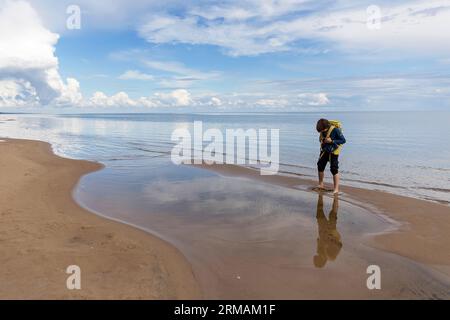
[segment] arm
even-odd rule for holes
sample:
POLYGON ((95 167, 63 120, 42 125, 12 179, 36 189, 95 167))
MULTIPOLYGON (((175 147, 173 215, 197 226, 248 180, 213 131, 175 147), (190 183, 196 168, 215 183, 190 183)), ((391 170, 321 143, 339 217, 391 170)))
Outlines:
POLYGON ((336 148, 338 145, 342 145, 346 143, 346 140, 340 129, 336 128, 337 129, 333 130, 333 135, 332 140, 333 144, 335 144, 336 148))

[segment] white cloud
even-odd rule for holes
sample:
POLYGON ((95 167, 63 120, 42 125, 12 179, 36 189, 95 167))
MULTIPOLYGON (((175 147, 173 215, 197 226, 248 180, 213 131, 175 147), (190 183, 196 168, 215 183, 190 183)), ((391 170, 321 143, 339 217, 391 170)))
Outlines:
POLYGON ((285 99, 259 99, 256 103, 257 105, 265 107, 281 107, 285 106, 289 104, 289 101, 285 99))
POLYGON ((163 71, 169 73, 176 74, 186 79, 187 78, 195 80, 206 80, 216 78, 221 74, 218 72, 204 72, 187 67, 183 64, 179 62, 173 61, 167 61, 147 60, 143 60, 143 64, 148 67, 152 69, 163 71))
POLYGON ((119 92, 111 97, 112 105, 116 106, 125 107, 131 107, 136 106, 136 102, 129 97, 127 93, 123 92, 119 92))
POLYGON ((118 107, 137 107, 165 109, 168 108, 190 108, 190 110, 206 111, 219 110, 223 111, 248 110, 298 110, 303 107, 320 106, 328 105, 330 101, 325 93, 305 93, 294 95, 283 95, 271 93, 245 93, 221 94, 214 93, 200 94, 194 94, 185 89, 178 89, 167 92, 159 92, 147 97, 142 97, 135 99, 130 98, 126 93, 121 92, 112 96, 108 96, 102 92, 96 92, 85 105, 89 107, 115 108, 118 107))
MULTIPOLYGON (((19 94, 15 97, 26 96, 32 92, 36 95, 32 100, 37 101, 44 105, 53 103, 57 104, 76 103, 80 100, 79 85, 77 81, 69 78, 65 84, 58 73, 58 60, 54 53, 59 36, 51 32, 44 27, 38 15, 28 2, 5 0, 0 2, 0 79, 10 79, 22 85, 15 87, 27 91, 19 94)), ((10 101, 10 103, 18 102, 17 98, 10 101)))
POLYGON ((36 98, 37 96, 35 90, 28 81, 20 80, 0 80, 0 107, 5 107, 16 106, 20 107, 29 106, 31 107, 39 104, 39 102, 36 98))
POLYGON ((184 66, 184 65, 178 62, 170 61, 154 61, 148 60, 144 62, 146 66, 150 68, 167 72, 185 75, 193 74, 197 73, 197 72, 184 66))
POLYGON ((221 106, 222 104, 221 98, 220 100, 218 97, 212 97, 210 101, 210 105, 215 106, 221 106))
POLYGON ((153 76, 149 74, 143 73, 137 70, 128 70, 118 77, 119 79, 124 80, 140 80, 144 81, 153 80, 154 78, 153 76))
POLYGON ((409 54, 438 54, 450 52, 450 33, 446 31, 450 28, 450 4, 445 0, 435 0, 433 1, 417 1, 380 5, 381 13, 381 30, 371 30, 367 26, 368 15, 366 11, 367 5, 344 7, 329 6, 319 11, 312 11, 313 14, 304 14, 313 4, 309 1, 231 1, 218 5, 201 5, 187 12, 183 15, 157 14, 149 17, 139 29, 140 35, 151 43, 178 43, 214 45, 224 49, 226 53, 233 56, 250 55, 291 50, 308 46, 308 40, 322 41, 324 46, 346 50, 397 50, 409 54))
POLYGON ((197 104, 188 90, 184 89, 179 89, 168 92, 158 92, 148 97, 140 97, 136 99, 132 99, 124 91, 108 97, 104 92, 95 92, 93 95, 84 105, 88 107, 114 108, 119 107, 134 107, 157 108, 184 107, 197 104))
POLYGON ((124 92, 120 92, 114 95, 109 97, 102 92, 95 92, 86 104, 86 106, 93 107, 134 107, 138 105, 138 103, 132 99, 124 92))
POLYGON ((215 20, 211 21, 206 25, 201 25, 201 17, 191 16, 186 17, 168 16, 154 16, 145 24, 139 28, 139 34, 149 42, 158 44, 163 43, 183 43, 199 45, 205 44, 218 46, 225 49, 227 54, 234 56, 245 55, 254 55, 268 52, 272 52, 285 50, 288 48, 282 45, 281 41, 275 42, 276 39, 269 34, 257 30, 260 28, 252 27, 242 23, 222 23, 215 20))
POLYGON ((167 104, 176 106, 181 107, 189 106, 192 102, 191 96, 190 92, 185 89, 178 89, 168 93, 155 93, 156 97, 157 97, 163 101, 163 104, 167 104))
MULTIPOLYGON (((215 71, 203 71, 191 68, 177 61, 150 59, 147 57, 152 54, 146 50, 134 49, 129 49, 110 53, 109 57, 114 60, 117 60, 123 62, 137 62, 143 67, 150 69, 155 72, 153 79, 159 86, 166 88, 175 88, 177 89, 190 87, 198 82, 205 81, 219 80, 221 77, 221 72, 215 71)), ((120 77, 128 77, 125 74, 120 77)))
POLYGON ((312 9, 315 1, 307 0, 285 0, 281 1, 265 0, 248 0, 246 1, 232 1, 216 4, 209 7, 195 8, 189 11, 191 14, 201 16, 210 20, 223 18, 228 20, 243 21, 257 17, 264 20, 271 19, 287 14, 298 11, 312 9))
POLYGON ((162 107, 161 103, 159 100, 149 97, 141 97, 136 101, 136 105, 139 106, 141 106, 147 108, 153 108, 162 107))
MULTIPOLYGON (((88 27, 92 30, 121 30, 125 29, 130 30, 139 22, 141 17, 147 12, 154 12, 160 10, 168 4, 175 1, 145 0, 113 0, 98 0, 94 1, 90 0, 33 0, 32 4, 44 19, 48 27, 60 33, 72 32, 66 28, 66 18, 67 20, 66 10, 69 5, 76 5, 80 6, 82 15, 82 28, 88 27), (83 24, 88 18, 89 24, 83 24)), ((181 4, 183 2, 177 1, 181 4)))
POLYGON ((323 106, 329 104, 330 102, 326 94, 324 93, 303 93, 298 95, 300 105, 319 106, 323 106))
POLYGON ((62 89, 60 93, 60 96, 55 99, 54 102, 58 105, 66 105, 68 106, 73 105, 77 105, 82 102, 83 98, 83 97, 80 91, 80 85, 78 81, 76 79, 72 78, 67 78, 67 85, 63 85, 62 89))
POLYGON ((103 107, 107 106, 111 106, 109 100, 108 96, 102 92, 98 92, 95 92, 91 98, 89 100, 89 105, 92 106, 103 106, 103 107))
POLYGON ((435 0, 433 1, 415 1, 390 5, 380 5, 380 29, 374 29, 368 28, 367 21, 368 16, 365 7, 340 11, 313 18, 309 21, 305 22, 300 19, 292 23, 285 23, 283 27, 288 32, 294 32, 299 28, 306 29, 316 38, 329 40, 337 44, 337 46, 345 50, 361 50, 368 49, 380 51, 396 50, 406 54, 441 54, 450 51, 450 33, 444 31, 450 28, 450 3, 445 0, 435 0))
POLYGON ((160 86, 168 88, 184 88, 192 86, 195 83, 199 81, 212 80, 218 79, 220 76, 220 72, 204 72, 186 67, 184 64, 174 61, 143 60, 143 64, 147 67, 156 70, 162 71, 173 75, 159 78, 158 82, 160 86))

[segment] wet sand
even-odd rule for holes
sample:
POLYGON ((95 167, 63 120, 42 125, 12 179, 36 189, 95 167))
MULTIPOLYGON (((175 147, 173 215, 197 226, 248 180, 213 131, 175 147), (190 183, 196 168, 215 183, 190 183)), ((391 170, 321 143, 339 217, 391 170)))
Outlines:
MULTIPOLYGON (((259 172, 236 166, 174 166, 169 159, 155 158, 147 171, 141 172, 139 177, 118 177, 110 167, 82 178, 75 198, 88 208, 109 217, 141 228, 170 242, 182 251, 191 263, 205 298, 212 299, 333 299, 429 299, 450 298, 450 282, 445 270, 446 250, 430 238, 426 248, 442 250, 434 256, 442 259, 440 267, 420 259, 413 259, 404 251, 396 252, 389 242, 383 248, 379 239, 385 239, 387 231, 404 225, 393 221, 402 218, 390 212, 384 212, 371 202, 370 192, 364 193, 368 198, 360 197, 345 187, 343 195, 335 199, 328 194, 320 195, 310 190, 311 182, 292 177, 276 176, 260 176, 259 172), (382 273, 382 290, 368 290, 366 285, 368 265, 379 265, 382 273)), ((418 234, 408 234, 406 229, 392 234, 406 232, 405 245, 408 249, 407 241, 417 241, 426 234, 426 229, 419 228, 418 234)), ((445 239, 445 226, 432 217, 430 222, 445 239)), ((416 254, 420 257, 427 252, 419 249, 416 254)), ((442 215, 449 209, 442 207, 442 215)))
MULTIPOLYGON (((383 214, 400 223, 397 230, 374 236, 370 243, 375 247, 404 256, 423 263, 437 267, 450 276, 450 206, 412 198, 396 195, 381 191, 370 190, 346 186, 342 186, 340 198, 355 202, 371 210, 376 214, 383 214)), ((317 185, 315 181, 285 175, 267 176, 261 176, 257 170, 230 165, 219 165, 206 166, 202 167, 229 176, 239 176, 293 188, 310 190, 317 185)), ((327 186, 332 190, 332 185, 327 186)))
POLYGON ((65 159, 54 155, 48 143, 33 141, 2 139, 0 143, 0 166, 1 170, 0 189, 0 212, 1 216, 0 231, 0 299, 188 299, 201 297, 200 291, 189 264, 181 253, 165 241, 129 226, 99 217, 81 208, 72 198, 72 191, 82 175, 98 170, 103 166, 91 162, 65 159), (67 290, 66 285, 66 268, 70 265, 78 265, 81 269, 81 290, 67 290))

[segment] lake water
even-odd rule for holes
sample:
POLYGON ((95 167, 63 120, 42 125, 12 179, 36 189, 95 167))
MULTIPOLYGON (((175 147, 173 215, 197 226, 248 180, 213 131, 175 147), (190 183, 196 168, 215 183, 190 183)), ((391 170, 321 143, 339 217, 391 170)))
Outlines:
MULTIPOLYGON (((340 158, 340 167, 344 184, 372 189, 378 189, 400 194, 448 204, 450 199, 450 112, 442 111, 431 112, 374 112, 320 113, 196 114, 99 114, 77 115, 0 115, 1 120, 17 120, 0 122, 0 136, 4 137, 37 139, 50 142, 58 154, 73 158, 100 161, 119 175, 132 175, 147 168, 149 158, 168 156, 174 145, 170 135, 175 128, 187 128, 192 130, 194 121, 203 121, 204 130, 209 128, 228 129, 259 129, 263 128, 280 130, 280 170, 284 173, 300 174, 312 179, 316 179, 316 163, 318 155, 318 138, 315 128, 316 120, 321 117, 340 120, 343 124, 343 131, 347 140, 340 158)), ((327 169, 328 180, 330 175, 327 169)))

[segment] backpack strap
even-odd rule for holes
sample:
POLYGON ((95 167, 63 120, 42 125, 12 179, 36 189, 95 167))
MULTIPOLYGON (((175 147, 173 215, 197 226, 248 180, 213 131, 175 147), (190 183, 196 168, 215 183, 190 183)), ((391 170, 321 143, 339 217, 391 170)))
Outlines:
MULTIPOLYGON (((338 145, 338 146, 332 153, 332 154, 337 155, 339 155, 342 147, 342 145, 338 145)), ((328 132, 327 133, 327 138, 329 138, 332 132, 336 127, 335 126, 331 126, 328 132)), ((330 154, 330 162, 331 160, 331 152, 330 154)))
POLYGON ((331 125, 328 131, 325 139, 330 138, 332 132, 335 128, 335 127, 331 125))

